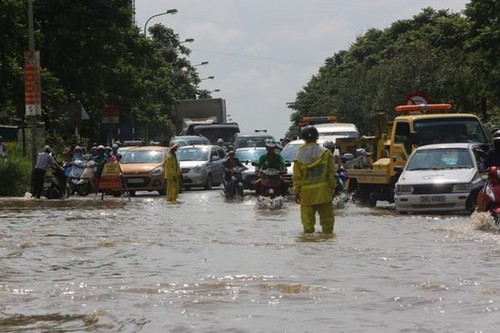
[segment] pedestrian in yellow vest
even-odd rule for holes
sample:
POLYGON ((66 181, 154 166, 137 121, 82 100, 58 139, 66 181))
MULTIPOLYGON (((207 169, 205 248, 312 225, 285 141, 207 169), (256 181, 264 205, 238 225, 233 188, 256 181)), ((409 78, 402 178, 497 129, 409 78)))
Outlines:
POLYGON ((169 146, 169 150, 166 157, 164 162, 165 178, 167 183, 166 196, 167 201, 171 203, 180 203, 177 199, 180 189, 179 175, 181 174, 180 172, 179 165, 176 154, 177 149, 178 145, 172 142, 171 142, 169 146))
POLYGON ((332 153, 327 149, 318 144, 317 140, 319 136, 317 129, 313 126, 305 126, 301 132, 301 138, 305 141, 304 145, 300 146, 295 159, 293 169, 293 189, 295 193, 295 200, 300 206, 301 222, 305 233, 313 233, 315 230, 315 219, 316 211, 319 215, 319 220, 323 233, 329 234, 333 233, 334 224, 333 191, 337 185, 334 176, 334 162, 332 153))

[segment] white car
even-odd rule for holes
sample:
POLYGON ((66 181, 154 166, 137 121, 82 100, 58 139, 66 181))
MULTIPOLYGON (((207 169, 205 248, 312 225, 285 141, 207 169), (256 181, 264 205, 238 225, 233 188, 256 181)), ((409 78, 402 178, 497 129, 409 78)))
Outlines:
POLYGON ((417 212, 443 212, 466 211, 465 203, 471 189, 477 184, 483 182, 478 171, 478 165, 482 160, 484 154, 479 145, 468 143, 451 143, 449 144, 432 144, 419 147, 410 156, 395 186, 395 194, 394 198, 396 211, 400 213, 417 212))
POLYGON ((202 187, 208 190, 212 189, 212 186, 217 186, 222 183, 224 175, 224 166, 223 164, 226 159, 226 154, 223 148, 217 145, 191 145, 178 148, 177 152, 177 156, 182 174, 182 183, 184 188, 188 189, 192 187, 202 187))
MULTIPOLYGON (((297 153, 300 146, 305 144, 305 140, 299 139, 297 140, 293 140, 288 143, 283 149, 280 154, 286 162, 290 162, 290 166, 287 167, 287 173, 282 177, 288 181, 290 185, 290 189, 294 188, 293 187, 293 167, 295 158, 297 153)), ((322 146, 325 141, 330 140, 335 141, 330 138, 326 137, 320 138, 316 142, 322 146)), ((339 154, 338 150, 337 148, 335 154, 339 154)))

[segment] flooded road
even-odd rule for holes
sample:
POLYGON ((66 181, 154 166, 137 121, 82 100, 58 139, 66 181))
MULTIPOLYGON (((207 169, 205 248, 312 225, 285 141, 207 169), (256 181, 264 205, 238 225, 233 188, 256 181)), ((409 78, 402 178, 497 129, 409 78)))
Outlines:
POLYGON ((167 204, 164 197, 149 195, 133 197, 131 201, 110 197, 72 197, 63 201, 34 200, 21 198, 0 198, 0 332, 496 332, 500 326, 500 286, 499 282, 500 234, 495 230, 479 230, 481 222, 466 215, 396 215, 392 207, 364 208, 349 204, 342 210, 336 211, 335 237, 303 236, 298 205, 288 201, 283 209, 273 211, 256 209, 256 197, 249 196, 242 202, 225 202, 219 188, 211 191, 187 191, 180 195, 181 204, 167 204))

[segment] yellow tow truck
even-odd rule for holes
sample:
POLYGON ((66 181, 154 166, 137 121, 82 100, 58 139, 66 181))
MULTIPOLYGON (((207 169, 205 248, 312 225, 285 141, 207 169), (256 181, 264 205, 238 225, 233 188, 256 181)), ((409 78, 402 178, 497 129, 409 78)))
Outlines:
POLYGON ((350 178, 349 191, 353 193, 355 201, 368 206, 375 206, 378 200, 394 202, 394 186, 412 151, 419 146, 436 143, 465 142, 474 142, 480 144, 486 152, 489 147, 488 139, 481 121, 476 115, 465 113, 452 113, 452 104, 422 104, 418 105, 402 105, 395 108, 399 115, 392 121, 386 121, 384 114, 376 115, 375 120, 375 136, 371 138, 375 150, 372 154, 364 158, 365 164, 347 163, 350 167, 348 173, 350 178))

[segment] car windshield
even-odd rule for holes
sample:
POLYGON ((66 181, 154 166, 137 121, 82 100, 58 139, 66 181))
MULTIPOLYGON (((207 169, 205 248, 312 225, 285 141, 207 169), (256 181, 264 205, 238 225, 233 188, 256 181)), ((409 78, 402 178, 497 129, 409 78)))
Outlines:
POLYGON ((302 143, 300 144, 287 144, 281 152, 281 155, 285 161, 294 161, 299 147, 303 144, 302 143))
POLYGON ((474 167, 472 159, 468 149, 464 148, 440 148, 438 149, 424 149, 415 151, 409 160, 406 169, 407 171, 434 169, 433 170, 439 169, 462 168, 472 168, 474 167))
POLYGON ((164 160, 164 155, 163 151, 155 150, 136 150, 138 151, 131 150, 127 150, 120 160, 120 163, 125 164, 149 163, 160 163, 164 160))
POLYGON ((208 159, 208 154, 209 150, 208 148, 192 147, 185 147, 187 148, 178 149, 177 153, 177 157, 179 161, 207 161, 208 159))
POLYGON ((245 162, 243 161, 257 162, 260 156, 264 155, 267 151, 264 149, 251 149, 247 150, 240 150, 236 151, 236 156, 240 161, 245 162))

